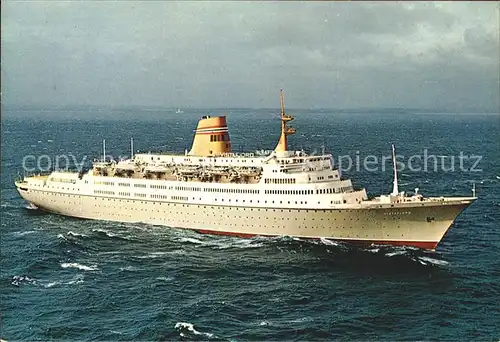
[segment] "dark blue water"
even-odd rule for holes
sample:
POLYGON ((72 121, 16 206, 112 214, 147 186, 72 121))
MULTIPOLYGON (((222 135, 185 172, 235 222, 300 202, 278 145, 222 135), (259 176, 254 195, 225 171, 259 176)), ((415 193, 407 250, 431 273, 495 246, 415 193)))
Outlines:
MULTIPOLYGON (((22 168, 23 157, 48 155, 41 166, 59 154, 73 155, 77 163, 85 159, 87 164, 100 154, 102 138, 106 138, 108 151, 115 156, 129 155, 129 138, 134 137, 137 149, 182 152, 189 147, 193 129, 202 111, 186 111, 181 117, 160 109, 125 109, 38 110, 5 109, 2 117, 1 212, 1 337, 8 340, 84 339, 95 340, 319 340, 345 339, 366 340, 497 340, 500 336, 500 146, 500 116, 396 113, 346 113, 297 111, 294 123, 299 132, 289 140, 292 148, 320 152, 323 146, 335 155, 388 156, 393 141, 400 156, 422 155, 424 150, 437 156, 481 155, 482 159, 473 171, 460 170, 456 159, 455 171, 401 171, 400 184, 404 190, 411 191, 417 186, 425 195, 471 195, 471 187, 475 182, 479 199, 460 216, 435 252, 414 249, 375 246, 361 249, 325 241, 302 241, 286 237, 244 239, 203 235, 162 227, 72 219, 30 210, 16 192, 12 181, 22 168)), ((231 110, 228 119, 234 148, 249 151, 274 148, 279 132, 279 120, 268 111, 231 110)), ((387 170, 345 170, 343 175, 368 188, 370 194, 387 193, 392 189, 390 163, 387 170)), ((471 168, 474 161, 466 161, 463 168, 471 168)), ((225 112, 212 110, 212 115, 225 112)))

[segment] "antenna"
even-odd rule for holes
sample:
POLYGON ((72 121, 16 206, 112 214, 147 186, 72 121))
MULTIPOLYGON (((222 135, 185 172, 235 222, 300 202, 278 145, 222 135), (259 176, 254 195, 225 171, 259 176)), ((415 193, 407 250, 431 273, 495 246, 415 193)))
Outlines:
POLYGON ((281 112, 281 116, 284 117, 285 115, 284 97, 283 89, 280 89, 280 98, 281 112))
POLYGON ((473 182, 472 193, 474 198, 475 196, 476 198, 476 189, 475 182, 473 182))
POLYGON ((398 187, 397 169, 396 156, 395 147, 393 143, 392 146, 392 153, 393 161, 394 173, 393 190, 391 195, 395 196, 399 194, 398 187))
POLYGON ((106 160, 106 150, 105 139, 103 139, 103 162, 107 161, 106 160))
POLYGON ((134 159, 134 151, 133 138, 131 138, 131 159, 134 159))

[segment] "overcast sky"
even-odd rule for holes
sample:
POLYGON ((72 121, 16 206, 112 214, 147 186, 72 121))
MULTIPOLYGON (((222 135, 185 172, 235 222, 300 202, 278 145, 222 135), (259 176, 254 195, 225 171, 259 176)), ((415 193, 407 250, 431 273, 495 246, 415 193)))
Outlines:
POLYGON ((473 107, 499 111, 499 4, 494 2, 392 3, 284 2, 191 2, 152 1, 146 2, 78 1, 2 1, 1 24, 1 56, 2 102, 8 104, 77 105, 143 105, 177 107, 279 107, 279 88, 285 88, 287 107, 304 108, 357 108, 361 107, 452 108, 473 107))

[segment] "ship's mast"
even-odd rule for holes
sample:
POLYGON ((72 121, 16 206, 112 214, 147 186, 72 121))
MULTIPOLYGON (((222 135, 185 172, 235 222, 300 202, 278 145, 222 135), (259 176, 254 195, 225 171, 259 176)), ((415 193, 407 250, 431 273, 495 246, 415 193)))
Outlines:
POLYGON ((396 156, 395 147, 393 143, 392 145, 392 153, 393 161, 394 173, 393 188, 392 195, 396 196, 397 195, 399 194, 398 185, 397 169, 396 156))
POLYGON ((131 138, 131 157, 129 158, 134 159, 134 151, 133 138, 131 138))
POLYGON ((106 150, 105 139, 103 139, 103 162, 106 162, 106 150))
POLYGON ((287 141, 287 136, 295 133, 296 132, 295 128, 287 127, 287 122, 291 121, 294 119, 292 116, 286 115, 285 111, 284 98, 283 90, 281 88, 280 93, 281 118, 281 135, 278 143, 274 151, 280 152, 284 152, 288 150, 287 141))

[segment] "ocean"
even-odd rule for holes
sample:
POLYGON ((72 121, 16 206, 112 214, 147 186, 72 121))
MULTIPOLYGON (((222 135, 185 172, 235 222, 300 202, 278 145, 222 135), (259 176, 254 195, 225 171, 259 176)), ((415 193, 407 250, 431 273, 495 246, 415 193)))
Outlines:
POLYGON ((249 152, 273 149, 278 139, 280 126, 277 110, 219 109, 198 110, 184 109, 183 115, 162 108, 4 108, 2 118, 0 295, 1 299, 1 338, 8 340, 210 340, 219 341, 282 340, 499 340, 500 333, 500 114, 417 113, 403 110, 381 111, 290 110, 297 133, 290 138, 290 148, 312 153, 331 152, 344 177, 351 178, 356 186, 365 186, 370 196, 392 191, 392 164, 363 166, 364 158, 378 159, 390 155, 393 142, 402 163, 399 175, 400 189, 411 193, 416 188, 425 195, 471 195, 474 183, 478 200, 462 213, 434 252, 413 248, 378 246, 359 248, 328 240, 311 241, 286 237, 245 239, 206 235, 166 227, 75 219, 40 212, 29 207, 16 192, 13 181, 24 168, 50 168, 56 161, 89 166, 94 158, 100 158, 103 138, 109 154, 117 158, 128 156, 131 136, 138 151, 183 151, 189 148, 197 120, 203 115, 227 115, 234 150, 249 152), (422 163, 410 169, 411 156, 422 163))

